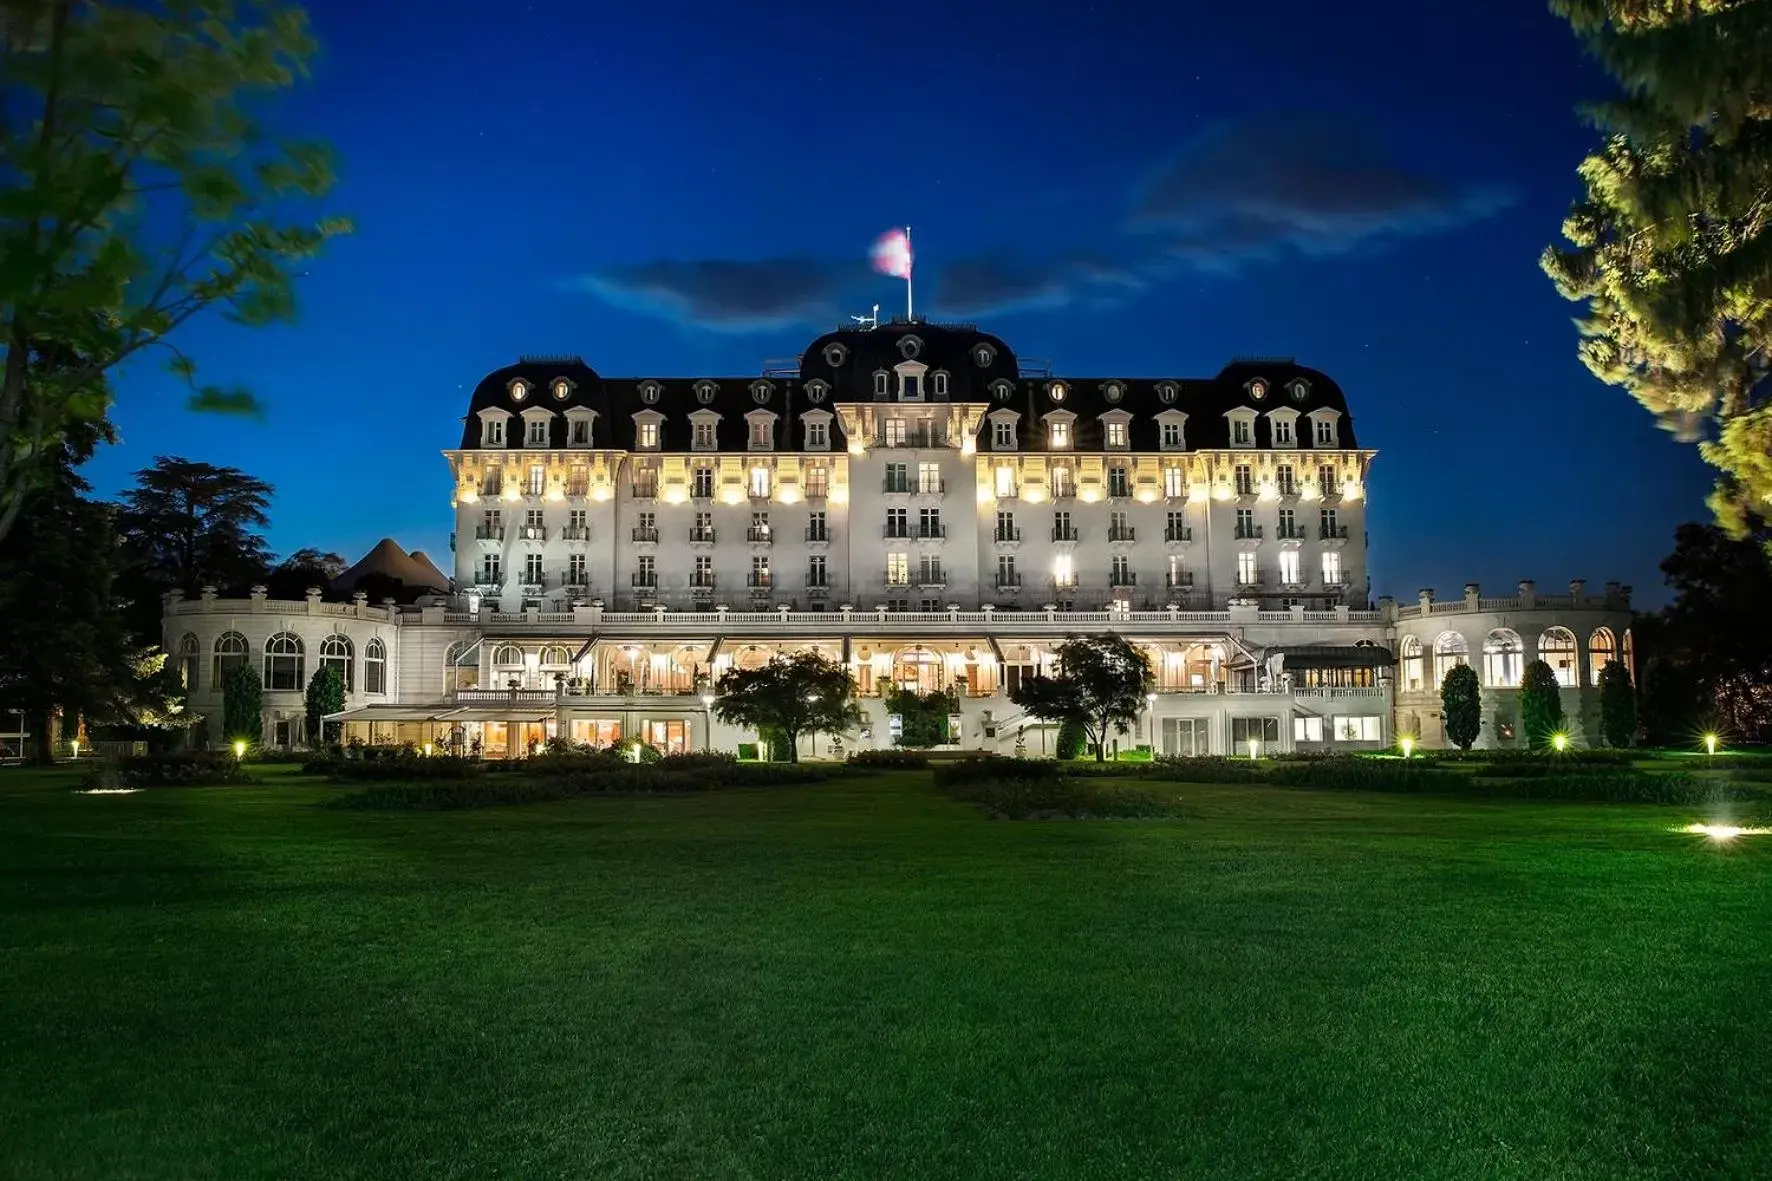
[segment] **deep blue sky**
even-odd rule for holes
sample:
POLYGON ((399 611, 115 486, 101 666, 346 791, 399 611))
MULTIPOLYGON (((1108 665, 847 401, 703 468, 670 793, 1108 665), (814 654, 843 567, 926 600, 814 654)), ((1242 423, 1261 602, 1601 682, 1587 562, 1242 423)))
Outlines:
POLYGON ((653 4, 316 1, 309 6, 324 47, 310 83, 280 113, 287 129, 333 141, 341 180, 327 205, 358 223, 303 280, 299 323, 261 332, 199 322, 179 339, 212 380, 246 382, 269 407, 263 423, 189 414, 174 381, 139 365, 119 379, 122 443, 95 462, 95 483, 109 492, 162 452, 240 466, 274 483, 273 548, 323 547, 355 559, 383 534, 444 557, 450 525, 445 461, 477 378, 522 353, 576 352, 607 375, 747 374, 871 301, 902 310, 902 284, 861 270, 869 241, 894 223, 915 227, 919 310, 975 320, 1066 374, 1206 376, 1236 354, 1286 354, 1327 371, 1347 390, 1362 444, 1380 450, 1370 490, 1374 594, 1454 593, 1471 578, 1500 594, 1524 576, 1553 591, 1571 576, 1633 582, 1642 601, 1660 597, 1658 565, 1677 522, 1703 515, 1707 470, 1621 392, 1595 382, 1577 362, 1571 313, 1535 265, 1578 187, 1574 169, 1592 140, 1573 107, 1605 84, 1539 0, 1211 3, 653 4))

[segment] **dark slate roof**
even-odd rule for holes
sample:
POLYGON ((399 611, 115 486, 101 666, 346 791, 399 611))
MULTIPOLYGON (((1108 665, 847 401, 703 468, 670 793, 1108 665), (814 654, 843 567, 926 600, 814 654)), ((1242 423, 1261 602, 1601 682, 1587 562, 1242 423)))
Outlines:
MULTIPOLYGON (((482 410, 495 406, 513 413, 506 435, 510 451, 522 450, 522 410, 540 407, 551 409, 549 448, 566 449, 568 422, 562 411, 581 406, 595 411, 590 447, 633 451, 636 412, 653 409, 661 414, 661 451, 689 452, 694 410, 709 409, 720 415, 715 439, 720 452, 743 452, 748 446, 747 412, 762 408, 777 414, 776 451, 799 451, 804 443, 801 414, 846 402, 875 402, 874 374, 912 358, 928 366, 923 404, 956 400, 1018 411, 1018 450, 1045 450, 1043 414, 1059 408, 1075 413, 1073 451, 1103 451, 1102 413, 1116 409, 1130 412, 1129 450, 1159 450, 1159 413, 1172 408, 1186 413, 1186 449, 1223 449, 1232 446, 1227 411, 1243 406, 1257 411, 1255 448, 1272 447, 1270 410, 1284 406, 1300 412, 1296 446, 1309 449, 1307 412, 1324 407, 1339 410, 1338 448, 1357 447, 1351 416, 1341 388, 1325 374, 1287 359, 1238 360, 1211 378, 1023 376, 1014 352, 997 337, 974 328, 916 322, 837 330, 814 339, 799 360, 797 374, 762 376, 604 378, 579 358, 527 358, 488 374, 476 387, 463 424, 462 449, 480 447, 482 410), (530 392, 521 402, 512 401, 510 384, 521 377, 530 392), (936 398, 934 378, 946 374, 948 397, 936 398), (557 398, 553 387, 563 378, 568 384, 566 398, 557 398), (1054 385, 1064 386, 1063 401, 1052 400, 1054 385), (1110 383, 1121 390, 1119 402, 1110 401, 1110 383), (1173 401, 1165 401, 1164 390, 1173 387, 1173 401), (707 402, 698 392, 711 385, 707 402)), ((980 451, 992 451, 989 425, 981 431, 980 451)), ((833 420, 832 450, 843 446, 833 420)))

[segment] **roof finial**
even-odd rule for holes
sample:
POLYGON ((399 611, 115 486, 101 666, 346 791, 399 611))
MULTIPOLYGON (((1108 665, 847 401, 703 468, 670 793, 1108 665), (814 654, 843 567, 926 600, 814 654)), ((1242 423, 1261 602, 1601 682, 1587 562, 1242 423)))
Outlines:
POLYGON ((850 317, 858 326, 870 330, 877 328, 879 304, 874 304, 870 316, 854 315, 850 317))

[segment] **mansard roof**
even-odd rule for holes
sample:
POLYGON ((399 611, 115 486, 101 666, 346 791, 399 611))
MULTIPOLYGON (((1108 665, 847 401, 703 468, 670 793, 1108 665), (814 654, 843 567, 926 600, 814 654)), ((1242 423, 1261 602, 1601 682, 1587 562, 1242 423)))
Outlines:
POLYGON ((579 357, 529 357, 489 373, 475 388, 464 422, 461 449, 479 449, 483 413, 503 410, 514 420, 507 430, 508 450, 522 451, 524 410, 550 409, 548 448, 566 449, 570 408, 592 411, 591 449, 634 450, 636 413, 651 410, 660 414, 660 451, 690 451, 693 411, 710 410, 718 415, 715 444, 720 452, 746 451, 750 434, 745 415, 760 408, 778 415, 773 451, 802 451, 805 439, 799 416, 810 410, 832 410, 836 404, 893 401, 899 385, 892 378, 885 398, 876 395, 875 374, 921 364, 927 375, 946 374, 947 395, 935 397, 933 381, 925 381, 922 406, 962 401, 1017 411, 1016 450, 1037 451, 1045 449, 1044 414, 1061 409, 1076 414, 1070 449, 1083 452, 1104 450, 1103 413, 1120 409, 1130 414, 1128 450, 1159 450, 1161 412, 1175 410, 1187 415, 1184 440, 1186 450, 1232 448, 1232 411, 1254 413, 1254 443, 1236 446, 1273 447, 1273 410, 1297 411, 1296 447, 1309 448, 1312 412, 1332 412, 1337 419, 1337 448, 1357 448, 1351 413, 1341 388, 1324 373, 1286 358, 1238 358, 1212 378, 1025 375, 1013 350, 998 337, 971 327, 900 321, 878 326, 839 329, 814 339, 793 368, 773 368, 768 375, 604 378, 579 357), (523 382, 523 398, 513 396, 516 382, 523 382))

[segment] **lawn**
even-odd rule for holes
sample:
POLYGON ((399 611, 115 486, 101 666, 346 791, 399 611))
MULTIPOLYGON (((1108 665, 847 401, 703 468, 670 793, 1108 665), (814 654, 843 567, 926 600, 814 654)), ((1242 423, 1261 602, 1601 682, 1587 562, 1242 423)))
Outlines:
POLYGON ((313 806, 335 790, 273 769, 262 787, 77 796, 68 773, 0 773, 0 1177, 79 1177, 1476 1177, 1772 1175, 1772 835, 1720 844, 1669 830, 1703 816, 1656 806, 1553 805, 1189 785, 1187 815, 1174 821, 992 822, 908 772, 810 787, 427 813, 345 812, 313 806))

